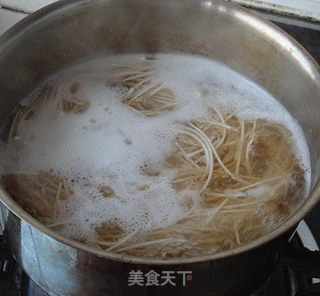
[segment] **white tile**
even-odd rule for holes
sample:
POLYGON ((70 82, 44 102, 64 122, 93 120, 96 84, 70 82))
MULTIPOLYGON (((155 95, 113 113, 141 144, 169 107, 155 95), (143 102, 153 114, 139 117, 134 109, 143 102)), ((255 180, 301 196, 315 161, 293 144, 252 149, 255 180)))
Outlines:
POLYGON ((263 0, 261 1, 256 1, 259 2, 264 2, 273 4, 281 6, 292 7, 290 8, 297 9, 307 11, 309 11, 320 12, 320 0, 263 0))
POLYGON ((30 13, 47 5, 57 1, 58 0, 0 0, 0 6, 1 6, 14 9, 21 11, 30 13))
POLYGON ((320 21, 320 0, 228 0, 230 1, 242 5, 255 8, 277 13, 281 14, 290 15, 297 17, 314 20, 316 21, 320 21))
MULTIPOLYGON (((239 4, 243 4, 252 7, 280 13, 298 16, 304 18, 309 18, 320 21, 320 0, 228 0, 239 4)), ((0 5, 10 8, 19 10, 25 12, 32 12, 44 6, 52 3, 58 0, 0 0, 0 5)))
POLYGON ((27 15, 27 14, 6 9, 1 9, 0 7, 0 34, 1 34, 16 23, 27 15))

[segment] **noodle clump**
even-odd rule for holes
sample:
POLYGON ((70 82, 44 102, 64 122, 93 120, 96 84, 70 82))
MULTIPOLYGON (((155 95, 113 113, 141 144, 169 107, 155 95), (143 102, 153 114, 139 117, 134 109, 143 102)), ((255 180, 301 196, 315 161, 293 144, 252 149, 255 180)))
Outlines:
MULTIPOLYGON (((184 258, 212 254, 219 251, 230 249, 250 242, 260 236, 271 231, 283 222, 299 204, 305 191, 304 173, 294 153, 290 130, 281 125, 264 119, 247 120, 230 113, 223 112, 211 105, 206 116, 179 123, 179 130, 172 141, 171 149, 161 165, 161 169, 172 172, 171 187, 178 193, 183 193, 182 204, 187 210, 176 222, 168 226, 145 231, 137 230, 128 233, 115 221, 107 221, 95 226, 96 246, 107 251, 137 256, 168 258, 180 257, 184 258), (187 192, 197 192, 197 197, 187 192)), ((50 172, 41 171, 37 174, 5 174, 2 179, 6 190, 27 212, 50 228, 63 227, 66 218, 59 216, 59 200, 78 198, 72 190, 71 181, 50 172)), ((153 74, 156 69, 155 58, 148 57, 136 64, 115 66, 113 78, 108 80, 111 85, 124 87, 127 91, 122 97, 122 103, 131 110, 146 118, 160 116, 178 108, 174 92, 160 82, 153 80, 153 74)), ((89 101, 76 98, 55 100, 59 87, 59 80, 53 87, 46 90, 28 105, 19 109, 12 123, 9 135, 9 143, 18 141, 22 124, 34 115, 39 105, 46 103, 55 104, 56 108, 62 112, 81 115, 91 106, 89 101)), ((106 199, 119 198, 112 187, 106 185, 99 188, 100 192, 106 199)), ((156 170, 145 172, 151 176, 156 176, 161 173, 156 170)), ((139 186, 139 191, 149 191, 149 185, 139 186)), ((79 85, 73 85, 73 94, 79 85)))

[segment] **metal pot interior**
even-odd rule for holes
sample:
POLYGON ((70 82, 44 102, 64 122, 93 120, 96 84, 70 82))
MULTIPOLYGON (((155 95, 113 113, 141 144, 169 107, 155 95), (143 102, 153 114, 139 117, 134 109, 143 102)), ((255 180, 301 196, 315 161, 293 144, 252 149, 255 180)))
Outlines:
MULTIPOLYGON (((3 35, 0 40, 0 124, 2 124, 20 100, 34 88, 36 84, 50 75, 80 60, 93 56, 111 53, 130 53, 181 52, 201 55, 220 61, 256 82, 277 98, 298 121, 303 128, 310 151, 312 170, 312 191, 309 197, 288 221, 272 232, 245 246, 203 258, 169 260, 166 264, 184 262, 193 262, 224 257, 246 251, 269 241, 283 233, 298 222, 319 201, 320 191, 318 181, 320 173, 320 118, 317 111, 320 105, 320 75, 318 66, 302 47, 279 29, 268 22, 238 7, 219 1, 174 0, 154 1, 141 0, 131 1, 122 0, 112 1, 94 0, 96 1, 83 0, 79 1, 67 0, 46 7, 26 18, 3 35)), ((0 195, 5 205, 13 212, 28 223, 57 240, 69 245, 100 256, 124 261, 129 259, 115 254, 106 253, 64 238, 46 228, 23 211, 5 192, 1 190, 0 195)), ((142 262, 137 258, 129 258, 131 262, 142 262)), ((157 259, 149 261, 157 264, 157 259)))

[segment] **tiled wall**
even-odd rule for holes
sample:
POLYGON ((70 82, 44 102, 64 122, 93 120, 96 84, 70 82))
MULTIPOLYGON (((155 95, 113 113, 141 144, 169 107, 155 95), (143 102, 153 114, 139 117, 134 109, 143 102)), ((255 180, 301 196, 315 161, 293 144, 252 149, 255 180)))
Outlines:
POLYGON ((309 19, 317 21, 320 21, 320 0, 228 0, 239 4, 243 4, 248 6, 265 10, 282 14, 292 15, 297 17, 309 19))
MULTIPOLYGON (((251 7, 258 8, 279 13, 282 13, 310 19, 320 21, 320 0, 225 0, 241 4, 243 4, 251 7)), ((10 8, 28 13, 29 13, 51 3, 55 2, 57 0, 0 0, 0 6, 10 8)))

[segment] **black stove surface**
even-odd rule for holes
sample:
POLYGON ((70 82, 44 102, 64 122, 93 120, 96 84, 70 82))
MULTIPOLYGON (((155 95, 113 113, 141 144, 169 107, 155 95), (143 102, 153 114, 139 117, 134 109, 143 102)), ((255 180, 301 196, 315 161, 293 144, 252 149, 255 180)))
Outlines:
POLYGON ((315 286, 312 277, 319 276, 320 270, 320 266, 317 264, 311 264, 312 266, 308 272, 305 268, 305 264, 310 265, 310 262, 314 259, 319 260, 319 255, 317 252, 313 253, 305 250, 302 242, 299 236, 296 234, 290 242, 289 250, 296 250, 291 252, 295 254, 288 254, 281 262, 272 274, 258 290, 250 296, 311 296, 320 295, 320 291, 319 286, 315 286))
MULTIPOLYGON (((313 252, 305 249, 302 241, 297 232, 290 242, 286 251, 286 255, 276 269, 259 289, 250 296, 320 296, 320 284, 313 284, 313 278, 320 278, 320 255, 318 251, 313 252)), ((6 247, 5 236, 0 238, 0 296, 50 296, 43 291, 31 280, 25 274, 14 260, 6 247)))
MULTIPOLYGON (((319 253, 315 253, 304 249, 300 237, 296 234, 291 241, 290 246, 297 252, 294 254, 289 254, 266 281, 255 293, 249 296, 320 296, 320 283, 314 284, 311 278, 320 278, 320 268, 319 253)), ((50 296, 44 292, 31 280, 26 276, 10 255, 9 251, 5 246, 4 237, 0 237, 0 296, 50 296)), ((291 35, 308 50, 311 55, 320 63, 320 23, 317 30, 313 24, 311 29, 277 21, 273 22, 291 35)), ((320 203, 305 219, 319 246, 320 238, 320 225, 319 221, 320 211, 320 203)))

